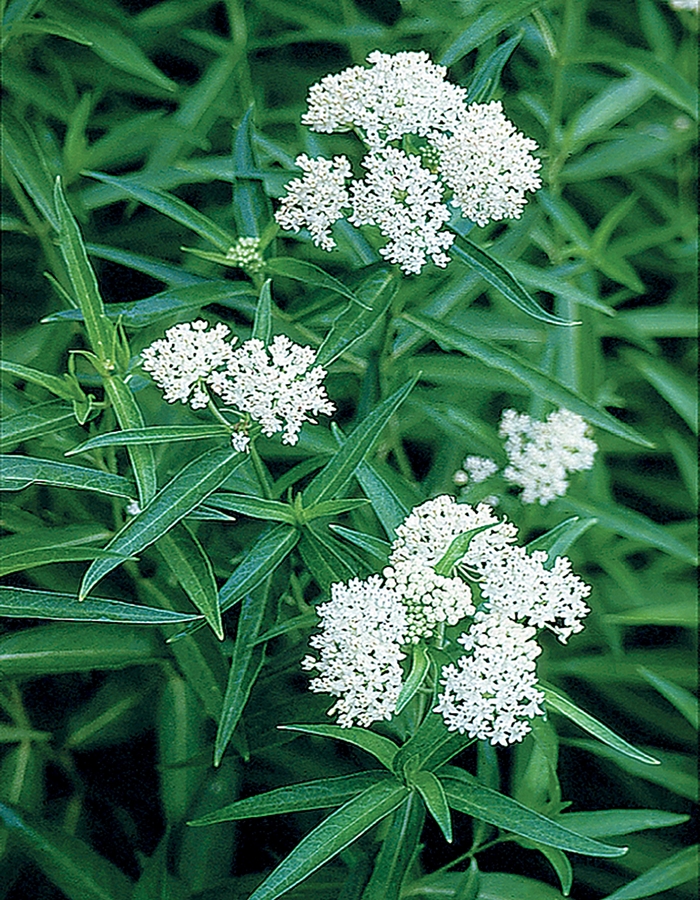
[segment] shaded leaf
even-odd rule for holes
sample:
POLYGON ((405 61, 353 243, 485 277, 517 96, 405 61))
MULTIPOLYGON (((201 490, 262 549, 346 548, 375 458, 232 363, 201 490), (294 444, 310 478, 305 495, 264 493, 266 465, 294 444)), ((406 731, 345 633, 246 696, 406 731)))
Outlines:
POLYGON ((344 728, 336 725, 295 725, 278 725, 281 730, 301 732, 307 734, 334 738, 358 746, 373 756, 388 769, 391 770, 397 751, 397 745, 388 738, 363 728, 355 727, 344 728))

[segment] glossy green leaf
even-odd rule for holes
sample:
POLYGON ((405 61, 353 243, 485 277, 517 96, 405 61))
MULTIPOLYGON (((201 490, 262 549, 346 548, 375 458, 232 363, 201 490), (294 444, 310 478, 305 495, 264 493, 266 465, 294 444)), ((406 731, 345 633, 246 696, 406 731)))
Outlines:
POLYGON ((441 716, 436 714, 426 716, 413 736, 400 748, 393 761, 393 770, 398 775, 406 776, 421 769, 437 770, 457 754, 476 740, 465 734, 448 731, 441 716))
MULTIPOLYGON (((481 872, 479 876, 479 891, 474 900, 525 900, 565 900, 564 895, 549 884, 523 876, 498 872, 481 872)), ((464 873, 448 872, 441 871, 432 875, 424 876, 415 882, 404 892, 403 897, 419 900, 463 900, 456 893, 464 883, 464 873)))
POLYGON ((34 405, 27 409, 5 417, 3 421, 3 428, 0 437, 0 449, 5 450, 13 449, 16 445, 24 441, 65 429, 76 422, 73 408, 60 400, 56 400, 34 405))
POLYGON ((177 197, 164 191, 147 187, 127 177, 116 177, 99 172, 90 171, 83 173, 105 184, 114 186, 126 195, 160 212, 167 217, 192 230, 202 238, 210 242, 224 253, 235 243, 235 236, 220 227, 208 217, 177 197))
POLYGON ((688 821, 689 816, 658 810, 648 809, 622 809, 618 810, 602 810, 567 813, 560 815, 556 821, 573 831, 592 837, 601 837, 623 835, 639 831, 664 827, 672 827, 688 821))
POLYGON ((497 35, 516 20, 525 16, 539 4, 533 0, 502 0, 473 19, 465 30, 448 47, 442 54, 439 63, 445 66, 449 66, 456 62, 492 37, 497 35))
POLYGON ((424 644, 417 644, 410 647, 411 667, 408 676, 404 682, 396 702, 395 714, 400 714, 422 686, 430 670, 430 658, 424 644))
POLYGON ((344 499, 327 500, 316 503, 312 506, 303 510, 302 518, 305 523, 310 523, 317 519, 327 517, 335 517, 351 511, 368 506, 369 501, 362 498, 342 498, 344 499))
POLYGON ((299 551, 305 566, 308 571, 324 593, 330 593, 332 584, 348 581, 352 578, 361 575, 361 570, 357 565, 353 565, 353 559, 349 552, 340 546, 335 538, 318 528, 306 527, 303 532, 299 545, 299 551))
POLYGON ((15 455, 1 455, 0 460, 0 486, 5 490, 20 490, 34 483, 91 491, 98 493, 126 498, 133 498, 136 492, 135 485, 126 478, 96 469, 45 459, 15 455))
POLYGON ((204 617, 218 638, 223 641, 224 633, 218 601, 218 590, 211 562, 202 545, 184 523, 180 522, 159 538, 158 547, 165 562, 195 607, 204 617))
POLYGON ((43 873, 71 900, 131 900, 132 883, 114 864, 98 854, 83 841, 65 831, 36 820, 31 816, 0 803, 0 821, 13 835, 43 873))
POLYGON ((639 351, 627 350, 624 354, 624 359, 632 365, 645 378, 685 421, 694 433, 698 434, 698 399, 697 384, 695 380, 688 377, 665 361, 639 351))
MULTIPOLYGON (((65 562, 91 561, 102 558, 113 558, 123 563, 125 557, 96 547, 84 546, 76 546, 73 542, 57 546, 53 541, 60 540, 52 535, 43 535, 40 531, 39 535, 15 535, 0 539, 0 576, 44 565, 65 562)), ((60 529, 44 529, 49 532, 60 529)))
POLYGON ((636 171, 654 166, 684 151, 689 141, 685 132, 672 129, 664 125, 652 124, 645 133, 625 127, 623 136, 596 145, 565 165, 560 174, 560 178, 564 181, 573 183, 618 175, 627 175, 636 171))
POLYGON ((554 689, 539 685, 544 694, 547 707, 563 715, 607 745, 637 761, 651 765, 658 765, 659 761, 633 746, 616 734, 609 728, 589 714, 582 710, 566 697, 554 689))
POLYGON ((467 103, 487 103, 491 101, 498 90, 501 76, 504 67, 523 37, 522 31, 497 46, 477 67, 467 87, 467 103))
POLYGON ((280 730, 301 732, 307 734, 329 737, 349 743, 361 748, 376 758, 382 765, 391 771, 397 751, 397 745, 388 738, 363 728, 357 727, 344 728, 336 725, 295 725, 279 725, 280 730))
POLYGON ((642 105, 652 95, 652 89, 647 79, 637 73, 614 83, 607 83, 605 87, 590 100, 579 108, 567 123, 565 131, 565 140, 573 153, 595 139, 603 136, 608 130, 642 105))
POLYGON ((216 736, 214 751, 214 765, 218 766, 242 714, 257 674, 262 664, 265 646, 255 644, 264 618, 269 592, 269 582, 244 597, 241 604, 226 693, 216 736))
POLYGON ((362 308, 368 309, 367 305, 361 302, 355 294, 341 282, 314 264, 291 257, 278 257, 267 261, 265 269, 267 273, 296 280, 308 285, 325 289, 341 295, 351 300, 362 308))
POLYGON ((639 671, 643 678, 650 684, 677 709, 696 731, 699 727, 698 698, 689 691, 644 667, 640 667, 639 671))
POLYGON ((397 900, 403 895, 402 884, 417 851, 423 827, 425 816, 424 804, 417 793, 413 791, 392 815, 392 819, 387 828, 380 851, 375 859, 370 879, 362 895, 362 900, 397 900))
POLYGON ((354 430, 343 445, 303 492, 303 506, 307 508, 323 500, 330 499, 340 494, 352 477, 358 466, 369 457, 382 432, 392 415, 396 412, 415 384, 415 379, 406 384, 376 407, 354 430))
POLYGON ((416 773, 411 780, 411 785, 415 787, 425 803, 426 807, 439 827, 447 843, 452 843, 452 829, 451 814, 443 786, 437 777, 431 771, 423 770, 416 773))
POLYGON ((694 880, 698 877, 698 863, 700 846, 696 844, 679 851, 669 858, 659 863, 637 878, 605 897, 604 900, 644 900, 657 894, 694 880))
POLYGON ((75 596, 70 594, 7 586, 0 586, 0 615, 13 618, 50 619, 110 623, 154 625, 177 624, 199 618, 197 614, 183 613, 119 601, 96 598, 92 598, 87 602, 79 602, 75 596))
POLYGON ((17 379, 39 385, 63 400, 83 400, 85 396, 77 381, 66 374, 61 377, 54 376, 39 370, 16 363, 0 359, 0 371, 12 376, 17 379))
POLYGON ((330 523, 329 528, 336 534, 363 550, 371 556, 378 566, 384 567, 387 563, 388 557, 391 547, 389 543, 379 538, 349 529, 334 523, 330 523))
POLYGON ((607 529, 621 535, 657 548, 691 565, 697 565, 697 556, 690 548, 665 527, 656 523, 637 511, 612 503, 595 503, 568 496, 557 501, 560 507, 569 508, 574 512, 585 517, 597 519, 598 527, 607 529))
MULTIPOLYGON (((105 392, 111 403, 120 426, 126 429, 139 429, 144 427, 143 417, 131 389, 119 375, 105 377, 103 381, 105 392)), ((150 444, 128 444, 127 449, 137 485, 140 505, 144 507, 152 500, 157 490, 157 485, 154 456, 150 444)))
POLYGON ((251 895, 249 900, 273 900, 288 891, 397 808, 406 798, 409 789, 395 779, 387 778, 371 786, 328 817, 304 838, 251 895))
POLYGON ((292 784, 234 802, 202 817, 186 823, 191 826, 204 826, 222 822, 340 806, 352 799, 368 788, 391 777, 385 772, 378 770, 319 779, 314 781, 292 784))
POLYGON ((64 196, 60 178, 56 178, 54 192, 54 202, 59 222, 59 246, 72 284, 73 292, 82 312, 89 341, 93 351, 99 361, 108 369, 113 365, 112 350, 115 341, 114 326, 107 319, 94 272, 89 262, 80 230, 64 196))
POLYGON ((0 668, 6 678, 17 678, 60 674, 66 672, 84 672, 115 669, 158 662, 163 656, 163 646, 151 629, 139 629, 99 623, 49 624, 10 633, 0 637, 0 668))
POLYGON ((233 179, 233 189, 232 208, 237 230, 240 236, 260 237, 271 216, 270 203, 262 182, 255 174, 259 168, 256 157, 255 134, 253 119, 254 108, 251 103, 240 123, 233 131, 232 156, 233 167, 237 174, 233 179))
MULTIPOLYGON (((120 319, 127 328, 136 329, 159 324, 170 324, 174 318, 198 311, 207 305, 216 303, 252 315, 255 308, 254 301, 256 294, 247 282, 239 283, 222 280, 191 284, 177 285, 159 293, 143 299, 129 302, 111 302, 105 308, 105 315, 111 319, 120 319)), ((63 321, 81 321, 83 317, 80 310, 71 309, 57 312, 43 318, 42 323, 48 323, 63 321)), ((170 273, 157 273, 164 276, 170 273)))
POLYGON ((466 240, 458 238, 452 245, 451 254, 475 271, 519 309, 535 319, 554 325, 573 325, 581 323, 568 322, 544 310, 503 265, 475 244, 466 240))
POLYGON ((273 309, 270 283, 269 278, 261 288, 256 308, 251 338, 261 340, 266 347, 271 343, 272 335, 272 309, 273 309))
POLYGON ((552 566, 556 558, 565 554, 577 539, 597 523, 596 518, 583 518, 575 516, 562 522, 542 535, 527 544, 528 553, 535 551, 546 551, 548 555, 547 564, 552 566))
POLYGON ((65 453, 66 457, 98 448, 110 446, 123 446, 143 444, 156 444, 205 439, 214 437, 221 438, 229 438, 231 431, 222 425, 174 426, 151 426, 140 428, 129 429, 98 435, 78 445, 65 453))
POLYGON ((59 223, 53 200, 53 177, 37 139, 33 132, 24 122, 7 114, 1 126, 1 135, 3 155, 8 165, 47 221, 58 231, 59 223))
POLYGON ((580 415, 592 424, 633 443, 647 447, 652 446, 651 442, 601 409, 591 404, 582 397, 529 363, 507 350, 495 347, 479 340, 454 327, 447 327, 433 320, 427 319, 418 314, 404 313, 403 318, 422 329, 438 342, 454 348, 467 355, 472 356, 489 366, 505 372, 524 384, 538 396, 580 415))
POLYGON ((445 789, 448 802, 453 809, 481 819, 524 838, 558 849, 596 857, 613 858, 626 854, 626 848, 608 845, 566 829, 554 821, 526 807, 509 797, 479 784, 475 778, 462 770, 448 765, 438 774, 445 789))
POLYGON ((294 511, 288 503, 256 497, 249 495, 226 491, 220 491, 211 496, 209 500, 210 505, 242 514, 250 517, 267 521, 283 522, 292 525, 296 523, 294 511))
MULTIPOLYGON (((236 453, 231 448, 223 449, 217 448, 206 452, 189 463, 162 488, 148 506, 131 519, 109 544, 106 549, 126 555, 136 555, 155 541, 209 496, 246 459, 245 455, 236 453)), ((82 582, 80 596, 84 597, 97 582, 115 567, 115 562, 99 560, 90 567, 82 582)))
POLYGON ((550 270, 542 269, 522 262, 509 259, 507 265, 511 274, 524 284, 598 311, 609 317, 616 317, 616 312, 591 292, 583 290, 569 280, 556 274, 550 270))

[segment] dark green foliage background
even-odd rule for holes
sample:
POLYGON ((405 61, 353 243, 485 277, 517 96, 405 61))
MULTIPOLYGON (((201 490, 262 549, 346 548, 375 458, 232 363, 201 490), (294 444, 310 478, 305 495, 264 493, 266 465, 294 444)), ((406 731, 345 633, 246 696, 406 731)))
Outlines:
MULTIPOLYGON (((539 673, 602 722, 662 762, 655 767, 632 760, 556 714, 512 750, 470 747, 458 762, 482 781, 547 816, 598 810, 658 810, 644 825, 630 812, 615 829, 601 817, 577 820, 581 832, 631 849, 618 859, 572 856, 576 900, 695 897, 692 816, 696 799, 696 593, 694 571, 697 406, 696 195, 697 14, 674 11, 662 0, 611 3, 600 0, 299 0, 103 0, 10 0, 4 4, 3 407, 3 585, 0 632, 0 899, 221 900, 247 897, 323 816, 316 810, 189 829, 185 823, 239 799, 294 782, 350 774, 370 765, 364 751, 330 739, 277 731, 279 723, 326 722, 327 697, 309 694, 299 665, 328 583, 377 568, 326 527, 331 522, 387 539, 393 512, 454 489, 452 475, 468 452, 503 459, 496 430, 502 409, 512 406, 541 418, 575 392, 600 446, 594 470, 576 476, 567 496, 546 507, 526 507, 505 491, 500 507, 530 540, 572 516, 591 521, 567 553, 592 589, 588 626, 565 647, 547 639, 539 673), (178 320, 224 320, 241 339, 249 338, 262 279, 191 252, 224 252, 237 235, 264 236, 298 153, 358 155, 348 135, 318 136, 299 125, 308 87, 325 74, 361 62, 374 50, 426 49, 460 84, 479 86, 478 100, 502 99, 508 116, 541 146, 545 187, 530 200, 521 219, 470 231, 469 240, 489 252, 547 312, 581 325, 563 328, 530 316, 462 261, 406 279, 392 270, 357 232, 338 230, 338 249, 329 255, 285 232, 268 245, 273 331, 318 347, 330 332, 359 339, 330 362, 326 386, 345 436, 416 375, 416 385, 364 454, 385 485, 383 494, 351 481, 339 496, 370 497, 372 505, 339 508, 303 527, 299 544, 282 546, 293 525, 269 526, 263 514, 221 518, 192 518, 111 571, 89 595, 142 606, 101 609, 102 621, 49 621, 76 599, 87 564, 125 522, 125 505, 146 458, 115 445, 63 455, 91 437, 135 424, 134 401, 148 427, 210 423, 181 405, 169 406, 138 369, 138 353, 178 320), (196 614, 174 560, 177 551, 207 561, 220 589, 255 548, 264 562, 279 533, 279 565, 223 616, 225 639, 187 625, 196 614), (56 232, 66 235, 68 207, 79 225, 109 318, 86 330, 76 308, 84 305, 56 232), (374 307, 367 318, 349 297, 271 262, 276 256, 313 262, 374 307), (104 379, 85 355, 100 327, 111 335, 117 312, 127 340, 104 379), (88 466, 99 478, 74 490, 35 461, 20 473, 18 457, 88 466), (41 381, 12 363, 60 377, 74 364, 78 380, 41 381), (301 623, 262 643, 257 637, 297 616, 301 623), (239 694, 224 701, 230 670, 240 673, 239 694), (493 52, 513 38, 500 78, 493 52), (58 175, 67 201, 63 214, 52 192, 58 175), (173 213, 172 196, 190 205, 173 213)), ((569 873, 565 855, 455 812, 453 844, 407 806, 407 841, 387 886, 379 863, 399 820, 385 820, 292 890, 288 897, 540 900, 559 897, 569 873), (467 866, 473 839, 482 875, 467 866)), ((271 496, 285 503, 338 451, 327 421, 305 428, 297 448, 260 444, 271 496)), ((159 489, 222 438, 152 444, 159 489)), ((223 485, 231 493, 265 497, 259 471, 247 461, 223 485)))

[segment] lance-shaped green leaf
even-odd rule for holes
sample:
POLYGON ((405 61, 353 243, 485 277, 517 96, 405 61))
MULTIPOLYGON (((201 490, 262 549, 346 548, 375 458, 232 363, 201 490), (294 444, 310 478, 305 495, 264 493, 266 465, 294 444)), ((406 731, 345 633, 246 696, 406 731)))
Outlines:
POLYGON ((101 363, 114 364, 111 358, 114 339, 114 327, 106 316, 94 272, 89 262, 80 231, 63 194, 60 178, 57 177, 54 192, 54 201, 59 221, 59 245, 71 282, 75 298, 78 302, 83 315, 89 341, 95 355, 101 363))
POLYGON ((302 510, 302 519, 305 524, 313 521, 318 518, 336 516, 366 506, 369 501, 363 498, 341 498, 343 499, 328 500, 317 503, 310 507, 302 510))
POLYGON ((365 729, 357 727, 343 728, 336 725, 295 725, 279 725, 280 730, 296 731, 308 734, 334 738, 358 746, 376 758, 383 765, 391 771, 398 748, 396 744, 388 738, 365 729))
POLYGON ((235 236, 223 229, 209 218, 179 198, 164 191, 147 187, 139 183, 132 178, 111 176, 101 172, 87 171, 83 174, 115 187, 128 196, 162 213, 172 220, 189 228, 205 240, 209 241, 221 251, 225 253, 235 242, 235 236))
POLYGON ((414 386, 416 379, 412 379, 373 410, 354 430, 343 445, 303 492, 303 505, 307 508, 323 500, 330 499, 339 494, 351 479, 358 466, 369 457, 383 429, 414 386))
POLYGON ((272 337, 272 309, 271 282, 268 278, 264 283, 260 291, 255 313, 251 338, 260 340, 266 347, 270 344, 272 337))
POLYGON ((291 525, 295 525, 296 519, 294 511, 290 505, 279 501, 260 498, 250 495, 231 492, 218 492, 210 498, 210 505, 235 512, 254 518, 269 521, 283 522, 291 525))
POLYGON ((233 180, 232 210, 238 234, 244 236, 259 237, 265 225, 271 218, 270 202, 260 178, 256 177, 260 167, 257 162, 255 149, 255 130, 253 120, 254 107, 251 103, 238 126, 234 128, 232 151, 233 170, 237 173, 233 180))
POLYGON ((696 844, 685 848, 667 859, 654 866, 646 872, 604 898, 604 900, 645 900, 659 893, 669 891, 675 887, 695 880, 698 876, 698 863, 700 846, 696 844))
POLYGON ((578 414, 592 424, 633 443, 647 447, 654 445, 637 432, 620 422, 607 412, 591 404, 581 396, 534 366, 508 351, 479 340, 453 326, 445 326, 434 320, 426 318, 418 314, 404 313, 403 318, 422 329, 438 342, 480 360, 488 366, 506 372, 525 385, 539 397, 578 414))
POLYGON ((278 257, 266 261, 265 269, 268 274, 282 276, 299 281, 305 284, 323 288, 346 297, 365 309, 369 309, 354 293, 341 282, 314 264, 291 257, 278 257))
POLYGON ((630 744, 592 716, 584 711, 563 695, 551 688, 540 685, 545 697, 545 702, 548 707, 563 715, 610 747, 627 756, 640 762, 658 766, 659 761, 630 744))
POLYGON ((614 858, 626 854, 627 848, 607 845, 586 836, 577 834, 507 796, 482 785, 472 776, 460 769, 452 766, 445 766, 439 773, 450 806, 454 809, 475 817, 527 839, 563 850, 598 857, 614 858))
POLYGON ((39 370, 4 360, 0 360, 0 370, 21 380, 39 385, 63 400, 76 401, 85 401, 85 395, 75 377, 71 377, 66 373, 60 377, 51 375, 39 370))
POLYGON ((425 818, 425 806, 417 792, 412 792, 394 813, 383 840, 381 848, 375 859, 371 877, 362 895, 362 900, 399 900, 403 881, 409 868, 416 856, 425 818))
POLYGON ((7 634, 0 637, 0 670, 6 678, 32 677, 73 672, 119 669, 135 665, 151 664, 162 660, 164 652, 162 643, 151 629, 139 629, 132 627, 116 627, 112 624, 78 622, 49 624, 7 634))
MULTIPOLYGON (((149 297, 134 301, 109 303, 105 309, 105 313, 109 319, 120 319, 127 328, 136 329, 171 321, 176 316, 181 316, 190 311, 198 311, 209 304, 216 303, 236 310, 251 316, 254 310, 255 293, 247 282, 238 283, 230 281, 220 280, 193 284, 177 285, 149 297)), ((48 323, 67 320, 83 321, 81 310, 69 309, 53 313, 43 318, 41 323, 48 323)), ((159 273, 158 267, 154 265, 154 277, 165 278, 170 272, 159 273)), ((107 258, 107 253, 101 254, 107 258)))
POLYGON ((53 180, 49 166, 39 143, 34 133, 22 119, 18 119, 8 114, 4 115, 4 121, 0 126, 3 155, 9 167, 32 199, 42 214, 50 223, 54 229, 59 230, 59 224, 53 201, 53 180))
POLYGON ((225 822, 281 814, 340 806, 352 799, 362 792, 383 780, 391 778, 389 774, 381 770, 376 770, 340 776, 324 778, 313 781, 289 785, 233 802, 200 818, 186 823, 191 826, 203 826, 225 822))
MULTIPOLYGON (((139 407, 130 388, 119 375, 103 377, 105 392, 113 407, 117 419, 121 427, 131 429, 144 428, 144 421, 139 407)), ((127 445, 127 449, 137 485, 139 494, 139 502, 142 507, 149 503, 156 493, 157 485, 154 455, 150 445, 132 444, 127 445)))
POLYGON ((21 442, 37 437, 56 432, 75 424, 75 416, 72 407, 60 400, 56 400, 34 405, 27 409, 4 418, 2 432, 0 436, 0 449, 5 450, 11 449, 21 442))
POLYGON ((330 593, 332 583, 346 582, 360 574, 360 567, 352 562, 352 557, 341 552, 321 531, 310 528, 305 528, 299 543, 299 551, 306 568, 324 593, 330 593))
POLYGON ((698 559, 696 553, 686 544, 680 540, 667 528, 655 522, 641 513, 614 503, 594 502, 568 496, 557 500, 559 507, 567 507, 574 512, 584 516, 597 519, 598 526, 636 541, 641 541, 659 549, 691 565, 697 565, 698 559))
POLYGON ((391 547, 389 543, 379 538, 341 526, 335 523, 330 523, 329 527, 333 532, 366 552, 379 565, 383 567, 386 566, 391 547))
POLYGON ((487 103, 491 101, 498 89, 502 70, 524 35, 521 31, 501 44, 480 63, 474 73, 467 87, 467 100, 468 104, 477 103, 487 103))
POLYGON ((534 0, 506 0, 487 9, 472 19, 469 24, 449 46, 443 53, 439 61, 441 65, 450 66, 490 38, 495 36, 511 25, 517 20, 525 16, 539 4, 534 0))
POLYGON ((215 437, 228 438, 232 431, 221 425, 181 426, 172 426, 151 426, 112 432, 96 436, 80 444, 66 452, 65 456, 72 456, 86 451, 108 446, 123 446, 143 444, 151 445, 181 441, 197 440, 215 437))
POLYGON ((556 558, 566 553, 577 539, 598 522, 595 518, 582 518, 575 516, 562 522, 544 534, 527 544, 528 553, 538 550, 548 552, 547 565, 553 564, 556 558))
POLYGON ((664 360, 639 351, 628 350, 623 353, 624 360, 634 366, 641 375, 645 378, 685 421, 696 435, 698 431, 698 405, 697 384, 695 380, 687 376, 664 360))
POLYGON ((5 586, 0 586, 0 615, 13 618, 30 618, 140 625, 156 625, 179 624, 201 618, 196 613, 183 613, 113 600, 93 598, 86 602, 80 602, 74 595, 63 593, 5 586))
POLYGON ((573 325, 581 323, 568 322, 544 310, 516 279, 510 274, 504 266, 476 245, 462 238, 457 238, 451 248, 451 254, 474 270, 507 299, 522 311, 536 319, 550 324, 561 325, 573 325))
POLYGON ((300 536, 299 530, 283 523, 262 533, 250 549, 246 556, 220 590, 220 604, 222 612, 228 610, 247 593, 252 590, 286 558, 298 541, 300 536))
POLYGON ((168 567, 175 576, 193 604, 204 616, 207 622, 219 639, 223 641, 224 633, 218 601, 218 590, 211 562, 204 549, 193 533, 181 522, 160 537, 158 547, 168 567))
POLYGON ((248 900, 273 900, 291 889, 397 808, 407 797, 410 790, 396 779, 387 778, 371 786, 328 817, 302 840, 253 893, 248 900))
POLYGON ((411 668, 408 676, 403 684, 397 700, 395 714, 400 714, 422 686, 427 676, 430 669, 430 658, 424 644, 417 644, 410 647, 411 661, 411 668))
POLYGON ((640 665, 638 670, 641 676, 674 706, 686 719, 692 727, 698 730, 699 724, 699 718, 698 701, 694 694, 684 688, 640 665))
POLYGON ((437 574, 445 576, 450 576, 454 568, 466 554, 472 539, 478 534, 494 527, 493 523, 469 530, 457 535, 452 541, 444 554, 434 567, 437 574))
POLYGON ((37 866, 70 900, 130 900, 132 893, 132 883, 115 865, 97 853, 81 840, 65 831, 36 820, 29 815, 0 802, 0 823, 10 831, 37 866))
POLYGON ((392 270, 383 267, 370 275, 359 284, 355 292, 364 308, 355 303, 348 304, 336 319, 318 351, 316 361, 320 365, 327 366, 347 351, 358 341, 365 337, 378 320, 385 314, 398 289, 398 284, 392 270))
POLYGON ((256 677, 262 664, 264 652, 264 645, 256 644, 265 613, 269 590, 269 581, 259 589, 246 595, 242 601, 223 708, 217 731, 214 750, 214 765, 218 766, 239 721, 256 677))
POLYGON ((447 842, 452 843, 452 827, 450 811, 444 789, 439 779, 431 772, 427 770, 420 770, 411 779, 411 785, 417 789, 425 803, 427 808, 440 828, 447 842))
POLYGON ((404 521, 412 507, 419 504, 423 498, 394 471, 385 463, 367 461, 359 466, 356 472, 356 476, 361 488, 372 504, 373 509, 387 536, 393 540, 397 527, 404 521))
POLYGON ((400 749, 396 755, 393 764, 393 770, 398 775, 408 775, 421 769, 436 770, 476 740, 467 735, 448 731, 441 716, 434 713, 426 716, 416 732, 400 749))
MULTIPOLYGON (((217 448, 206 452, 189 463, 169 482, 161 489, 148 506, 131 519, 109 544, 106 549, 126 555, 135 555, 151 544, 183 518, 215 490, 246 459, 245 455, 234 452, 231 448, 221 449, 217 448)), ((117 565, 112 560, 99 560, 88 569, 81 586, 80 597, 84 597, 96 583, 117 565)))
POLYGON ((135 494, 135 485, 127 479, 114 474, 86 467, 39 458, 14 455, 0 455, 0 487, 4 490, 19 490, 34 483, 77 489, 88 490, 103 494, 128 498, 133 498, 135 494))
POLYGON ((120 563, 125 561, 126 557, 100 548, 70 544, 62 546, 53 546, 51 537, 44 537, 41 533, 37 536, 17 535, 0 539, 0 576, 53 563, 90 561, 103 558, 113 558, 120 563))
POLYGON ((557 818, 558 822, 573 831, 592 837, 605 837, 629 834, 639 831, 664 827, 672 827, 688 821, 689 816, 660 810, 646 809, 613 809, 564 813, 557 818))

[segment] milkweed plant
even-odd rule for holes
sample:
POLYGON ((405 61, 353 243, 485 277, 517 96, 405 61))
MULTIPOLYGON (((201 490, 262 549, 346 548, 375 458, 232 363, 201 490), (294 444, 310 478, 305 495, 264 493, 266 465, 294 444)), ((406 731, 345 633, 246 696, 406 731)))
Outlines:
POLYGON ((3 9, 4 311, 0 632, 0 895, 7 900, 274 900, 279 897, 351 900, 622 900, 696 897, 697 852, 692 835, 696 746, 695 551, 697 395, 696 218, 697 2, 569 0, 359 0, 172 2, 165 0, 8 0, 3 9))

